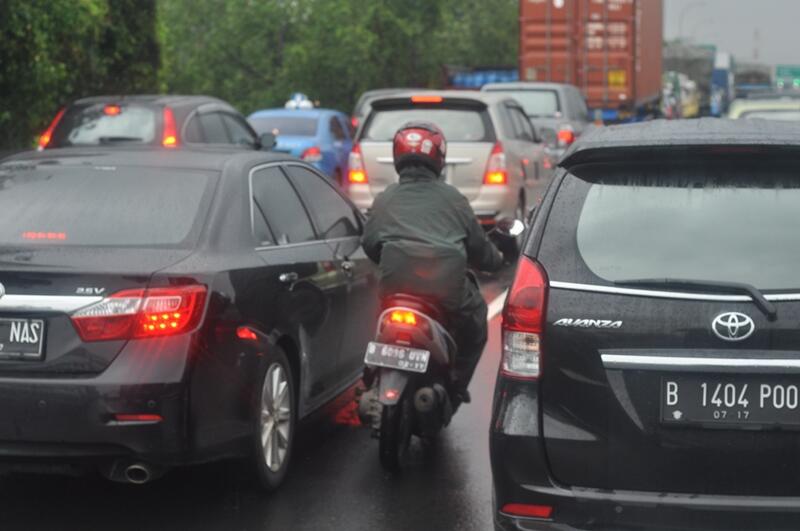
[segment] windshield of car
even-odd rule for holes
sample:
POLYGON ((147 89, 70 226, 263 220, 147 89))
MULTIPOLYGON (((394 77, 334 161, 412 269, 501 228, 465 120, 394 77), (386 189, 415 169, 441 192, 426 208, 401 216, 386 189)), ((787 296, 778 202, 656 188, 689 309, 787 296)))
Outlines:
POLYGON ((31 165, 0 164, 0 246, 43 245, 179 247, 191 246, 198 233, 200 213, 206 210, 211 194, 213 174, 207 172, 135 167, 62 167, 51 165, 31 165))
POLYGON ((282 116, 258 116, 249 118, 250 123, 258 134, 268 133, 272 133, 278 136, 316 136, 318 123, 317 118, 282 116))
POLYGON ((493 132, 487 112, 475 109, 437 107, 425 107, 396 108, 375 110, 370 117, 362 136, 364 140, 381 141, 388 142, 392 140, 398 129, 408 122, 417 121, 432 122, 442 130, 448 142, 485 142, 493 140, 493 132))
POLYGON ((526 114, 530 117, 561 117, 561 110, 557 92, 553 90, 538 90, 527 89, 523 90, 499 89, 501 90, 492 89, 491 92, 502 92, 506 93, 518 101, 522 106, 526 114))
POLYGON ((800 121, 800 109, 796 110, 785 110, 776 109, 772 110, 762 110, 745 112, 740 115, 740 118, 751 119, 761 119, 781 121, 800 121))
POLYGON ((555 212, 575 212, 570 203, 578 196, 583 198, 575 230, 575 240, 581 259, 594 275, 610 282, 639 278, 713 278, 720 281, 747 283, 765 290, 800 289, 796 267, 800 260, 800 185, 796 172, 762 169, 756 178, 752 173, 731 168, 719 168, 709 174, 691 170, 675 171, 661 169, 609 172, 591 181, 569 176, 554 206, 555 212))
POLYGON ((141 105, 127 104, 98 103, 86 105, 76 105, 67 109, 54 131, 49 147, 84 146, 117 144, 122 143, 147 144, 154 142, 157 136, 158 118, 157 109, 141 105))

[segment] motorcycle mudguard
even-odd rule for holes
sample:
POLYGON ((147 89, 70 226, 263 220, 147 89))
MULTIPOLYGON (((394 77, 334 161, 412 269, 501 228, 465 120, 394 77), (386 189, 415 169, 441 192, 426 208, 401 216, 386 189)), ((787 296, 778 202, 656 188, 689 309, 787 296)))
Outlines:
POLYGON ((381 369, 379 375, 379 402, 383 405, 389 406, 396 405, 402 395, 410 376, 408 373, 391 369, 381 369))

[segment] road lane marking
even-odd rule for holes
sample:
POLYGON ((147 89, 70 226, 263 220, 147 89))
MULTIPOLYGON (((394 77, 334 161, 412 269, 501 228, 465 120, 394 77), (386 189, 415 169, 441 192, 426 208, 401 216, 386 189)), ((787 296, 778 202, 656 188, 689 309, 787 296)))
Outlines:
POLYGON ((507 289, 502 293, 490 303, 489 302, 488 308, 487 321, 491 321, 495 317, 502 312, 506 297, 508 293, 507 289))

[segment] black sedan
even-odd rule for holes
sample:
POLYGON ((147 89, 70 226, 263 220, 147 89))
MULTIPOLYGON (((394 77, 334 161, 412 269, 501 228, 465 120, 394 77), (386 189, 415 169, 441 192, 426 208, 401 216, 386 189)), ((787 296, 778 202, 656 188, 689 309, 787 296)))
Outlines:
POLYGON ((359 247, 363 220, 351 203, 310 165, 282 155, 251 151, 83 150, 69 149, 21 154, 0 164, 0 402, 0 454, 5 461, 38 463, 41 459, 92 462, 110 479, 142 484, 170 467, 233 457, 249 457, 265 488, 275 488, 285 476, 291 455, 295 423, 349 388, 359 377, 377 303, 374 270, 359 247))
POLYGON ((39 138, 39 149, 96 146, 147 146, 171 149, 187 146, 196 146, 205 144, 235 146, 252 149, 271 149, 275 142, 273 134, 259 137, 246 120, 234 107, 224 101, 208 96, 150 95, 92 96, 75 101, 58 112, 48 128, 39 138))

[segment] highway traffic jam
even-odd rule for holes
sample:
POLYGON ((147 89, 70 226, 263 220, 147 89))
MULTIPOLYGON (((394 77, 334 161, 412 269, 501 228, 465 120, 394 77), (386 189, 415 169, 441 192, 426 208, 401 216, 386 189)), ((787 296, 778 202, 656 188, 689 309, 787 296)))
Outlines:
POLYGON ((520 63, 512 69, 478 69, 449 76, 446 87, 379 87, 361 94, 351 112, 323 108, 310 96, 297 91, 280 107, 265 107, 246 114, 214 95, 87 95, 56 109, 34 148, 0 158, 0 460, 3 529, 169 529, 750 530, 800 530, 800 67, 766 68, 685 40, 665 41, 663 0, 520 0, 520 63))

